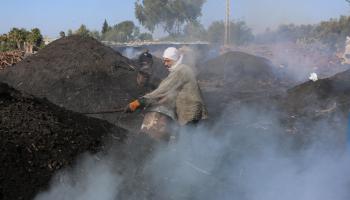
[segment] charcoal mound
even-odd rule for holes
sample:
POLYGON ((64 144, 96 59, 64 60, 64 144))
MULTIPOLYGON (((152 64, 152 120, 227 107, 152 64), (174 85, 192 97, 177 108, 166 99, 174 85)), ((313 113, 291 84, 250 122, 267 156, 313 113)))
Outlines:
MULTIPOLYGON (((17 89, 34 95, 38 97, 44 97, 55 104, 77 112, 90 112, 113 109, 123 107, 129 102, 145 93, 144 88, 138 87, 136 81, 137 71, 137 67, 133 66, 133 62, 119 53, 90 37, 83 37, 75 35, 56 40, 40 51, 36 54, 27 58, 12 68, 0 72, 0 79, 17 89)), ((96 115, 96 117, 100 117, 114 123, 121 122, 128 122, 133 125, 132 120, 137 118, 138 114, 125 116, 110 115, 96 115)))
POLYGON ((299 143, 304 145, 309 143, 314 138, 319 138, 321 134, 323 138, 327 138, 328 145, 333 145, 331 149, 338 149, 335 147, 342 147, 345 149, 346 134, 348 127, 348 120, 350 105, 350 70, 339 73, 331 77, 319 80, 315 82, 309 81, 289 89, 286 96, 281 100, 279 106, 284 114, 280 119, 287 132, 293 134, 300 141, 299 143))
POLYGON ((1 164, 0 169, 0 199, 32 199, 40 190, 44 190, 48 186, 51 176, 60 169, 72 165, 77 156, 85 152, 96 152, 102 149, 104 141, 111 137, 118 142, 122 142, 126 137, 127 131, 102 120, 81 115, 61 108, 44 99, 37 98, 33 96, 24 94, 15 90, 4 83, 0 83, 0 148, 1 152, 0 159, 1 164))
POLYGON ((337 74, 331 77, 319 80, 315 82, 309 81, 288 90, 288 94, 285 101, 287 110, 295 115, 313 118, 319 116, 326 116, 330 114, 335 113, 339 111, 345 115, 348 113, 350 106, 350 70, 348 70, 337 74))
POLYGON ((219 116, 222 110, 226 110, 228 106, 232 107, 233 106, 239 107, 244 103, 252 102, 253 103, 259 102, 260 105, 264 103, 273 104, 272 102, 277 100, 286 90, 288 84, 283 82, 275 71, 273 66, 269 60, 242 52, 228 52, 209 61, 198 67, 199 73, 198 78, 204 93, 204 97, 208 105, 209 112, 215 116, 219 116), (216 97, 220 97, 219 101, 216 97))
POLYGON ((271 62, 264 58, 256 56, 241 52, 228 52, 218 57, 208 61, 201 66, 199 66, 199 79, 208 80, 221 80, 225 86, 229 87, 232 89, 237 89, 241 90, 242 88, 256 90, 268 87, 272 87, 276 81, 277 77, 274 72, 271 62))

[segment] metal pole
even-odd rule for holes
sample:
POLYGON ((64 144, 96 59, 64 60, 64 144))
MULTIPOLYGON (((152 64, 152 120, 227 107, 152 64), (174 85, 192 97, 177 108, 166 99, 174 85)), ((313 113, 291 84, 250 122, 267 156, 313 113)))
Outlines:
POLYGON ((230 43, 230 0, 226 0, 226 8, 225 25, 225 34, 224 45, 228 46, 230 43))

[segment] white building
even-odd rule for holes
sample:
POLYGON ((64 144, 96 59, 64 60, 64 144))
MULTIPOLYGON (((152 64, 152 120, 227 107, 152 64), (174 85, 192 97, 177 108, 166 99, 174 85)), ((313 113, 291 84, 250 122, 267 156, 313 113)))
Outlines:
POLYGON ((47 45, 52 42, 56 40, 58 38, 51 38, 47 36, 46 35, 43 39, 45 45, 47 45))

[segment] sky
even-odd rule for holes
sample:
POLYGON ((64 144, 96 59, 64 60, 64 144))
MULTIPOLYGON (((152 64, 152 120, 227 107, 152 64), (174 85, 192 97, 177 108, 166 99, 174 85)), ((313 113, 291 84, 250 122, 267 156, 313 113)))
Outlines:
MULTIPOLYGON (((132 20, 138 24, 134 14, 134 6, 135 0, 1 0, 0 15, 0 33, 6 33, 13 27, 30 29, 36 27, 40 28, 43 35, 51 37, 58 37, 60 31, 74 30, 78 29, 81 24, 85 24, 90 30, 101 30, 102 24, 105 19, 111 26, 125 20, 132 20)), ((276 28, 280 23, 312 24, 332 18, 337 18, 341 15, 350 15, 350 4, 343 0, 231 0, 231 18, 235 20, 244 20, 252 28, 254 32, 261 32, 267 28, 276 28)), ((225 10, 226 0, 208 0, 203 7, 202 15, 200 19, 203 24, 207 26, 212 22, 218 20, 223 20, 225 17, 225 10)), ((155 35, 161 36, 163 34, 158 30, 155 35)))

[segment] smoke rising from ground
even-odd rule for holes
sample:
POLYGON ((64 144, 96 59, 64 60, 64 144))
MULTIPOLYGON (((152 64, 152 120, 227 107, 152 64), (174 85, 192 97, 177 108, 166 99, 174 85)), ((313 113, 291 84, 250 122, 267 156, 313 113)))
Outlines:
POLYGON ((118 192, 116 189, 122 180, 119 176, 113 169, 113 163, 111 163, 111 159, 107 157, 100 158, 96 155, 85 155, 79 160, 78 165, 73 168, 75 169, 66 169, 60 172, 53 178, 51 186, 49 190, 38 195, 35 199, 36 200, 94 200, 98 199, 103 200, 112 200, 116 197, 118 192))
MULTIPOLYGON (((188 128, 181 131, 179 141, 166 146, 159 146, 145 162, 126 158, 130 164, 129 168, 139 168, 130 173, 117 172, 111 168, 118 168, 118 162, 115 156, 106 156, 97 161, 93 156, 87 157, 75 170, 62 173, 67 181, 63 182, 56 178, 50 190, 39 195, 35 200, 56 199, 140 199, 140 197, 151 199, 232 199, 267 200, 279 199, 290 200, 298 199, 303 200, 317 199, 322 200, 345 200, 349 199, 348 185, 350 181, 350 163, 349 156, 342 145, 337 145, 337 138, 332 136, 339 134, 325 122, 309 125, 315 134, 311 137, 308 144, 299 144, 294 136, 285 134, 283 127, 279 123, 275 112, 262 112, 249 108, 243 108, 236 114, 229 114, 223 115, 222 120, 210 128, 203 126, 188 128), (130 191, 125 191, 125 187, 120 186, 128 179, 135 182, 129 186, 130 191), (78 175, 81 171, 85 171, 83 176, 78 175), (123 193, 123 198, 117 195, 123 193)), ((141 155, 144 151, 141 144, 127 148, 135 150, 129 156, 135 153, 141 155)), ((119 153, 115 150, 112 154, 119 153)))
POLYGON ((125 49, 122 53, 122 55, 130 59, 134 59, 138 57, 136 56, 138 56, 143 52, 140 50, 136 50, 135 48, 129 47, 125 49))

